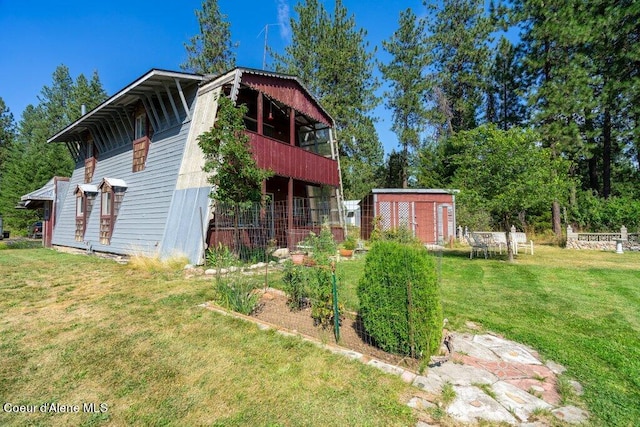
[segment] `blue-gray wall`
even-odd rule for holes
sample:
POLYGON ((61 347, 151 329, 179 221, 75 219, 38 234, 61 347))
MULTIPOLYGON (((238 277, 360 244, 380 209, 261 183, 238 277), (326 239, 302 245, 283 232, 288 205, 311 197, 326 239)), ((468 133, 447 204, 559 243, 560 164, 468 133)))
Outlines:
POLYGON ((84 239, 86 243, 75 241, 75 197, 73 193, 78 185, 84 183, 84 165, 75 169, 71 179, 65 202, 54 233, 53 244, 82 248, 91 245, 94 250, 123 254, 131 254, 140 253, 151 256, 157 253, 164 233, 185 142, 190 123, 175 127, 162 134, 155 134, 150 145, 145 170, 132 173, 132 146, 123 146, 111 152, 100 153, 91 184, 99 185, 104 177, 123 179, 128 185, 114 227, 110 245, 101 245, 99 236, 100 214, 100 193, 96 195, 88 220, 84 239))

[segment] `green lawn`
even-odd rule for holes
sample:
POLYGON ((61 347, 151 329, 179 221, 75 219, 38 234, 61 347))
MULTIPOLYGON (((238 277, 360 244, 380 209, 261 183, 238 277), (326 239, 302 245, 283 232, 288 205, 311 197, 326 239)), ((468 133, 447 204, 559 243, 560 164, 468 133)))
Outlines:
POLYGON ((150 265, 134 268, 93 257, 63 254, 44 249, 0 250, 0 404, 40 406, 45 403, 79 406, 80 413, 5 413, 0 406, 0 425, 204 425, 237 426, 316 425, 339 426, 352 425, 407 426, 415 423, 414 415, 406 405, 411 389, 398 378, 386 375, 375 369, 330 353, 303 341, 260 330, 254 325, 200 308, 198 304, 212 299, 212 282, 207 280, 184 280, 181 269, 150 265), (83 403, 95 403, 96 413, 83 413, 83 403), (100 403, 106 404, 107 411, 99 413, 100 403))
MULTIPOLYGON (((500 333, 509 338, 532 346, 545 357, 568 367, 565 377, 577 379, 585 388, 584 400, 595 418, 594 424, 625 426, 638 425, 640 418, 640 253, 616 254, 612 252, 563 250, 555 247, 537 246, 535 255, 520 255, 513 264, 501 259, 469 259, 468 249, 448 250, 436 261, 440 268, 444 311, 453 330, 463 330, 467 320, 480 324, 484 329, 500 333)), ((342 292, 347 301, 352 301, 358 277, 365 262, 361 259, 339 265, 346 277, 342 282, 342 292)))
MULTIPOLYGON (((107 403, 109 410, 101 414, 7 414, 0 411, 0 425, 101 425, 327 425, 412 425, 415 421, 404 403, 411 389, 393 377, 326 352, 304 342, 259 330, 255 326, 201 309, 196 305, 213 297, 213 286, 208 280, 185 280, 179 270, 158 266, 135 268, 92 257, 66 255, 47 250, 0 250, 0 401, 26 405, 53 402, 61 404, 107 403)), ((467 250, 448 250, 439 259, 444 310, 453 329, 464 330, 467 319, 537 349, 542 356, 567 366, 566 377, 578 379, 585 388, 584 400, 594 417, 593 425, 635 425, 640 416, 640 254, 565 250, 539 245, 535 255, 522 255, 512 264, 500 259, 469 259, 467 250)), ((359 260, 338 263, 339 290, 346 307, 357 309, 356 285, 365 261, 359 260)))
POLYGON ((628 426, 636 425, 640 419, 640 253, 616 254, 612 252, 588 251, 574 251, 542 246, 536 248, 535 256, 523 255, 513 264, 501 260, 468 259, 468 251, 447 252, 442 259, 442 283, 444 310, 454 329, 463 327, 465 319, 477 322, 487 329, 504 334, 508 338, 528 344, 538 350, 545 357, 565 365, 568 369, 567 376, 577 379, 585 387, 584 399, 589 409, 597 418, 597 422, 606 425, 628 426))

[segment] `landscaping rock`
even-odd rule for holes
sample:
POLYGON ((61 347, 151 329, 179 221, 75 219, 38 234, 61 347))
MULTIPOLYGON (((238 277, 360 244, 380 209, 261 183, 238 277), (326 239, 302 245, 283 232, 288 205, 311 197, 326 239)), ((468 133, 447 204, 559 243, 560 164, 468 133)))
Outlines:
POLYGON ((276 249, 272 254, 272 256, 273 256, 280 259, 285 259, 289 257, 289 249, 287 248, 278 248, 280 249, 276 249))
POLYGON ((204 274, 207 275, 213 275, 217 274, 217 270, 215 269, 209 269, 205 270, 204 274))
POLYGON ((410 401, 406 404, 410 407, 414 409, 423 410, 431 408, 434 408, 436 405, 430 402, 425 399, 418 397, 414 397, 410 399, 410 401))
POLYGON ((505 422, 511 424, 516 424, 517 420, 502 406, 495 400, 478 388, 473 386, 453 386, 456 397, 447 409, 448 413, 457 420, 469 423, 474 423, 481 419, 494 422, 505 422))
POLYGON ((584 393, 582 385, 577 381, 573 380, 570 380, 569 383, 574 390, 574 391, 578 396, 582 396, 584 393))
POLYGON ((492 389, 496 395, 496 400, 506 408, 512 408, 513 412, 521 421, 528 421, 530 414, 535 410, 539 408, 544 409, 552 409, 553 407, 546 402, 506 382, 501 381, 493 384, 492 389))
POLYGON ((581 409, 574 406, 566 406, 553 410, 552 412, 555 416, 561 420, 570 424, 578 424, 585 423, 588 419, 588 413, 581 409))
POLYGON ((195 268, 195 266, 191 264, 188 264, 184 266, 184 270, 191 270, 195 268))
POLYGON ((473 366, 451 363, 445 363, 443 365, 429 369, 429 375, 434 374, 438 375, 442 381, 449 382, 454 385, 461 386, 469 386, 476 383, 483 384, 492 384, 500 380, 497 376, 485 370, 473 366))
POLYGON ((444 383, 442 379, 436 374, 431 372, 426 376, 416 376, 412 384, 416 387, 435 395, 439 395, 442 391, 442 388, 444 383))
POLYGON ((549 369, 557 375, 559 375, 565 372, 566 368, 563 366, 557 363, 550 360, 548 360, 545 364, 549 369))

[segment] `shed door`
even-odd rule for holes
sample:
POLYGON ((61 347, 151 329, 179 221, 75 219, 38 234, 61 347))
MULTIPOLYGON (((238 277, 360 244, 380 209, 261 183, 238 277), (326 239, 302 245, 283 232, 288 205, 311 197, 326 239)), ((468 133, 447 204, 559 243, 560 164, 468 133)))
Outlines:
POLYGON ((451 205, 448 204, 438 205, 437 217, 438 243, 444 243, 448 242, 449 238, 454 235, 454 231, 453 210, 451 205))

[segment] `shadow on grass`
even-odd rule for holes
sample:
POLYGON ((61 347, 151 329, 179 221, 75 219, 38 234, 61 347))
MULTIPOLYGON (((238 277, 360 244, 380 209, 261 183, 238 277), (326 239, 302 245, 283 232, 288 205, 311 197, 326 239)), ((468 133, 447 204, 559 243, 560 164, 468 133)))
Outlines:
POLYGON ((41 239, 34 239, 18 238, 13 239, 6 239, 0 241, 0 250, 5 249, 34 249, 41 248, 43 245, 41 239))

